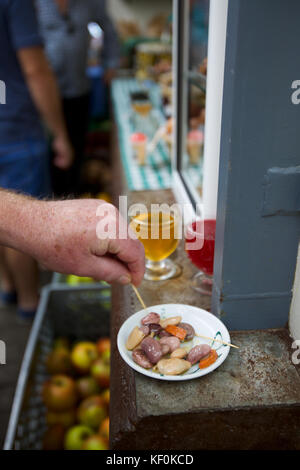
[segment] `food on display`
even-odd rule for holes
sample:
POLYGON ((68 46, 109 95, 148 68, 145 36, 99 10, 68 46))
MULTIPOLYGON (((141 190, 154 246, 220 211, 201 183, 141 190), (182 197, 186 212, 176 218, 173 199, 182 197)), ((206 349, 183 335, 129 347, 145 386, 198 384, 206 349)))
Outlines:
POLYGON ((67 410, 63 412, 59 412, 48 410, 46 416, 46 421, 49 426, 50 426, 58 424, 62 425, 66 428, 68 428, 72 426, 76 423, 76 409, 74 406, 74 408, 67 410))
POLYGON ((78 425, 73 427, 68 430, 65 436, 64 442, 64 446, 65 450, 81 450, 84 443, 89 437, 93 435, 93 430, 90 428, 86 426, 82 425, 78 425))
POLYGON ((44 402, 48 409, 52 411, 63 412, 69 409, 74 407, 76 403, 78 398, 75 381, 71 378, 67 376, 61 375, 55 375, 48 380, 44 384, 42 393, 44 402))
POLYGON ((144 133, 138 132, 136 132, 131 135, 131 143, 133 150, 135 158, 136 158, 139 165, 145 165, 147 156, 147 137, 144 133))
POLYGON ((198 163, 203 152, 204 136, 202 131, 198 130, 193 130, 188 133, 187 140, 187 149, 190 161, 190 164, 194 165, 198 163))
POLYGON ((107 442, 106 441, 103 437, 98 434, 94 434, 86 440, 84 442, 82 446, 81 450, 108 450, 107 442))
POLYGON ((139 44, 136 49, 136 57, 137 79, 142 80, 153 77, 157 68, 158 64, 163 64, 163 67, 159 66, 158 71, 164 71, 169 70, 172 63, 172 48, 171 44, 167 43, 159 42, 145 42, 139 44))
POLYGON ((108 417, 104 419, 100 425, 99 430, 99 434, 107 439, 108 442, 109 438, 109 419, 108 417))
POLYGON ((196 365, 199 370, 211 366, 218 358, 218 353, 207 344, 194 344, 193 341, 197 336, 194 328, 191 324, 184 322, 181 316, 175 316, 166 318, 162 318, 155 312, 150 312, 141 319, 141 324, 134 327, 127 339, 126 346, 127 350, 132 352, 132 360, 141 367, 163 375, 171 376, 183 374, 196 365))
POLYGON ((98 353, 101 355, 105 352, 107 351, 110 352, 110 339, 108 338, 102 338, 97 342, 96 346, 97 344, 98 353))
POLYGON ((79 406, 77 416, 78 420, 81 424, 86 425, 92 428, 98 428, 106 416, 106 412, 104 403, 101 396, 97 395, 86 398, 79 406))
POLYGON ((77 378, 76 385, 78 394, 80 398, 84 399, 97 394, 100 393, 100 387, 97 382, 93 377, 89 376, 85 377, 82 377, 78 379, 77 378))
POLYGON ((108 388, 110 383, 110 365, 101 358, 99 358, 92 364, 91 368, 91 372, 92 376, 96 381, 102 388, 108 388))
POLYGON ((199 368, 202 369, 208 367, 215 362, 218 356, 217 355, 216 351, 212 349, 209 354, 201 359, 199 363, 199 368))
POLYGON ((51 376, 42 386, 42 396, 46 409, 45 415, 47 427, 43 440, 43 450, 109 450, 109 410, 110 392, 109 388, 110 376, 110 338, 101 338, 96 342, 82 341, 73 345, 65 338, 59 338, 54 341, 54 347, 46 359, 47 370, 51 376), (65 373, 51 375, 51 371, 61 371, 64 364, 71 364, 71 368, 64 368, 65 373))
POLYGON ((47 358, 47 370, 50 375, 67 374, 71 373, 73 368, 69 350, 64 347, 56 347, 47 358))
POLYGON ((71 358, 72 362, 78 373, 85 374, 89 373, 92 363, 97 359, 98 355, 97 348, 95 344, 91 342, 79 342, 73 349, 71 353, 71 358))

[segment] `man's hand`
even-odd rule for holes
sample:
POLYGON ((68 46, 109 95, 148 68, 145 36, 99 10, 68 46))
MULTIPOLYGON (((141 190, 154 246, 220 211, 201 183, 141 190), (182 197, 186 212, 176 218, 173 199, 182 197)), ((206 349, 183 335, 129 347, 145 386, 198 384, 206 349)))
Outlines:
POLYGON ((137 240, 129 237, 127 225, 115 207, 102 201, 96 200, 75 200, 69 201, 48 202, 46 226, 41 227, 42 239, 46 238, 46 243, 39 247, 36 253, 37 258, 49 269, 64 273, 72 273, 81 276, 87 276, 112 283, 117 282, 124 284, 132 282, 137 285, 141 282, 144 274, 145 259, 143 245, 137 240), (105 216, 108 229, 107 238, 99 239, 97 235, 97 226, 105 216), (126 225, 125 239, 120 239, 120 229, 126 225), (97 211, 101 205, 103 217, 97 217, 97 211), (45 238, 43 235, 46 229, 48 233, 45 238), (113 228, 111 233, 109 227, 113 228))
POLYGON ((71 167, 74 159, 74 153, 71 144, 67 138, 63 137, 56 137, 53 141, 52 146, 54 154, 54 164, 58 169, 66 170, 71 167))
POLYGON ((35 258, 45 267, 50 270, 65 273, 91 277, 111 283, 116 282, 123 284, 133 283, 137 286, 143 278, 145 266, 144 248, 141 242, 129 236, 127 224, 124 219, 119 218, 119 213, 115 207, 100 200, 40 201, 0 190, 0 243, 24 252, 35 258), (104 238, 106 225, 108 229, 104 238))

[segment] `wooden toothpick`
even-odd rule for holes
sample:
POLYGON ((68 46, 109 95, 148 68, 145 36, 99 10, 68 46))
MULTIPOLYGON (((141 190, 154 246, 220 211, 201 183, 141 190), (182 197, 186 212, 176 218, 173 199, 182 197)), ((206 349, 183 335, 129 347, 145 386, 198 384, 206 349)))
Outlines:
POLYGON ((132 284, 131 285, 135 293, 143 308, 144 309, 146 309, 147 308, 137 288, 132 284))
POLYGON ((239 349, 239 347, 221 340, 216 339, 211 337, 207 337, 202 335, 198 335, 198 333, 196 336, 204 339, 211 340, 215 342, 218 342, 231 347, 239 349))

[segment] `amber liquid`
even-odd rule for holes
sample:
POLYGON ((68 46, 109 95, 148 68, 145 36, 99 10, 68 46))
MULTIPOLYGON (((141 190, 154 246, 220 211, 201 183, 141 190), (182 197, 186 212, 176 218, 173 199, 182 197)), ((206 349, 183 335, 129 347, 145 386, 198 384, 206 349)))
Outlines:
POLYGON ((137 103, 139 102, 134 102, 132 106, 135 112, 136 112, 142 116, 148 116, 149 113, 152 108, 152 106, 150 102, 145 102, 137 103))
POLYGON ((175 251, 178 245, 179 241, 176 237, 177 224, 175 218, 170 214, 159 212, 161 213, 148 213, 140 214, 132 220, 130 225, 136 235, 143 244, 144 245, 146 258, 156 262, 165 259, 175 251))

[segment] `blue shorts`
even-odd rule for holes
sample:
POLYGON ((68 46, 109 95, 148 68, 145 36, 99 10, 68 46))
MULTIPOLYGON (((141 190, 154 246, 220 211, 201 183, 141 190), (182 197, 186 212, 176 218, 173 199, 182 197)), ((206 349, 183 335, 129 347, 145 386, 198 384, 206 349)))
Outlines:
POLYGON ((50 179, 49 154, 46 141, 42 140, 26 140, 26 141, 10 144, 0 144, 0 188, 9 189, 40 198, 46 197, 50 195, 50 179))

